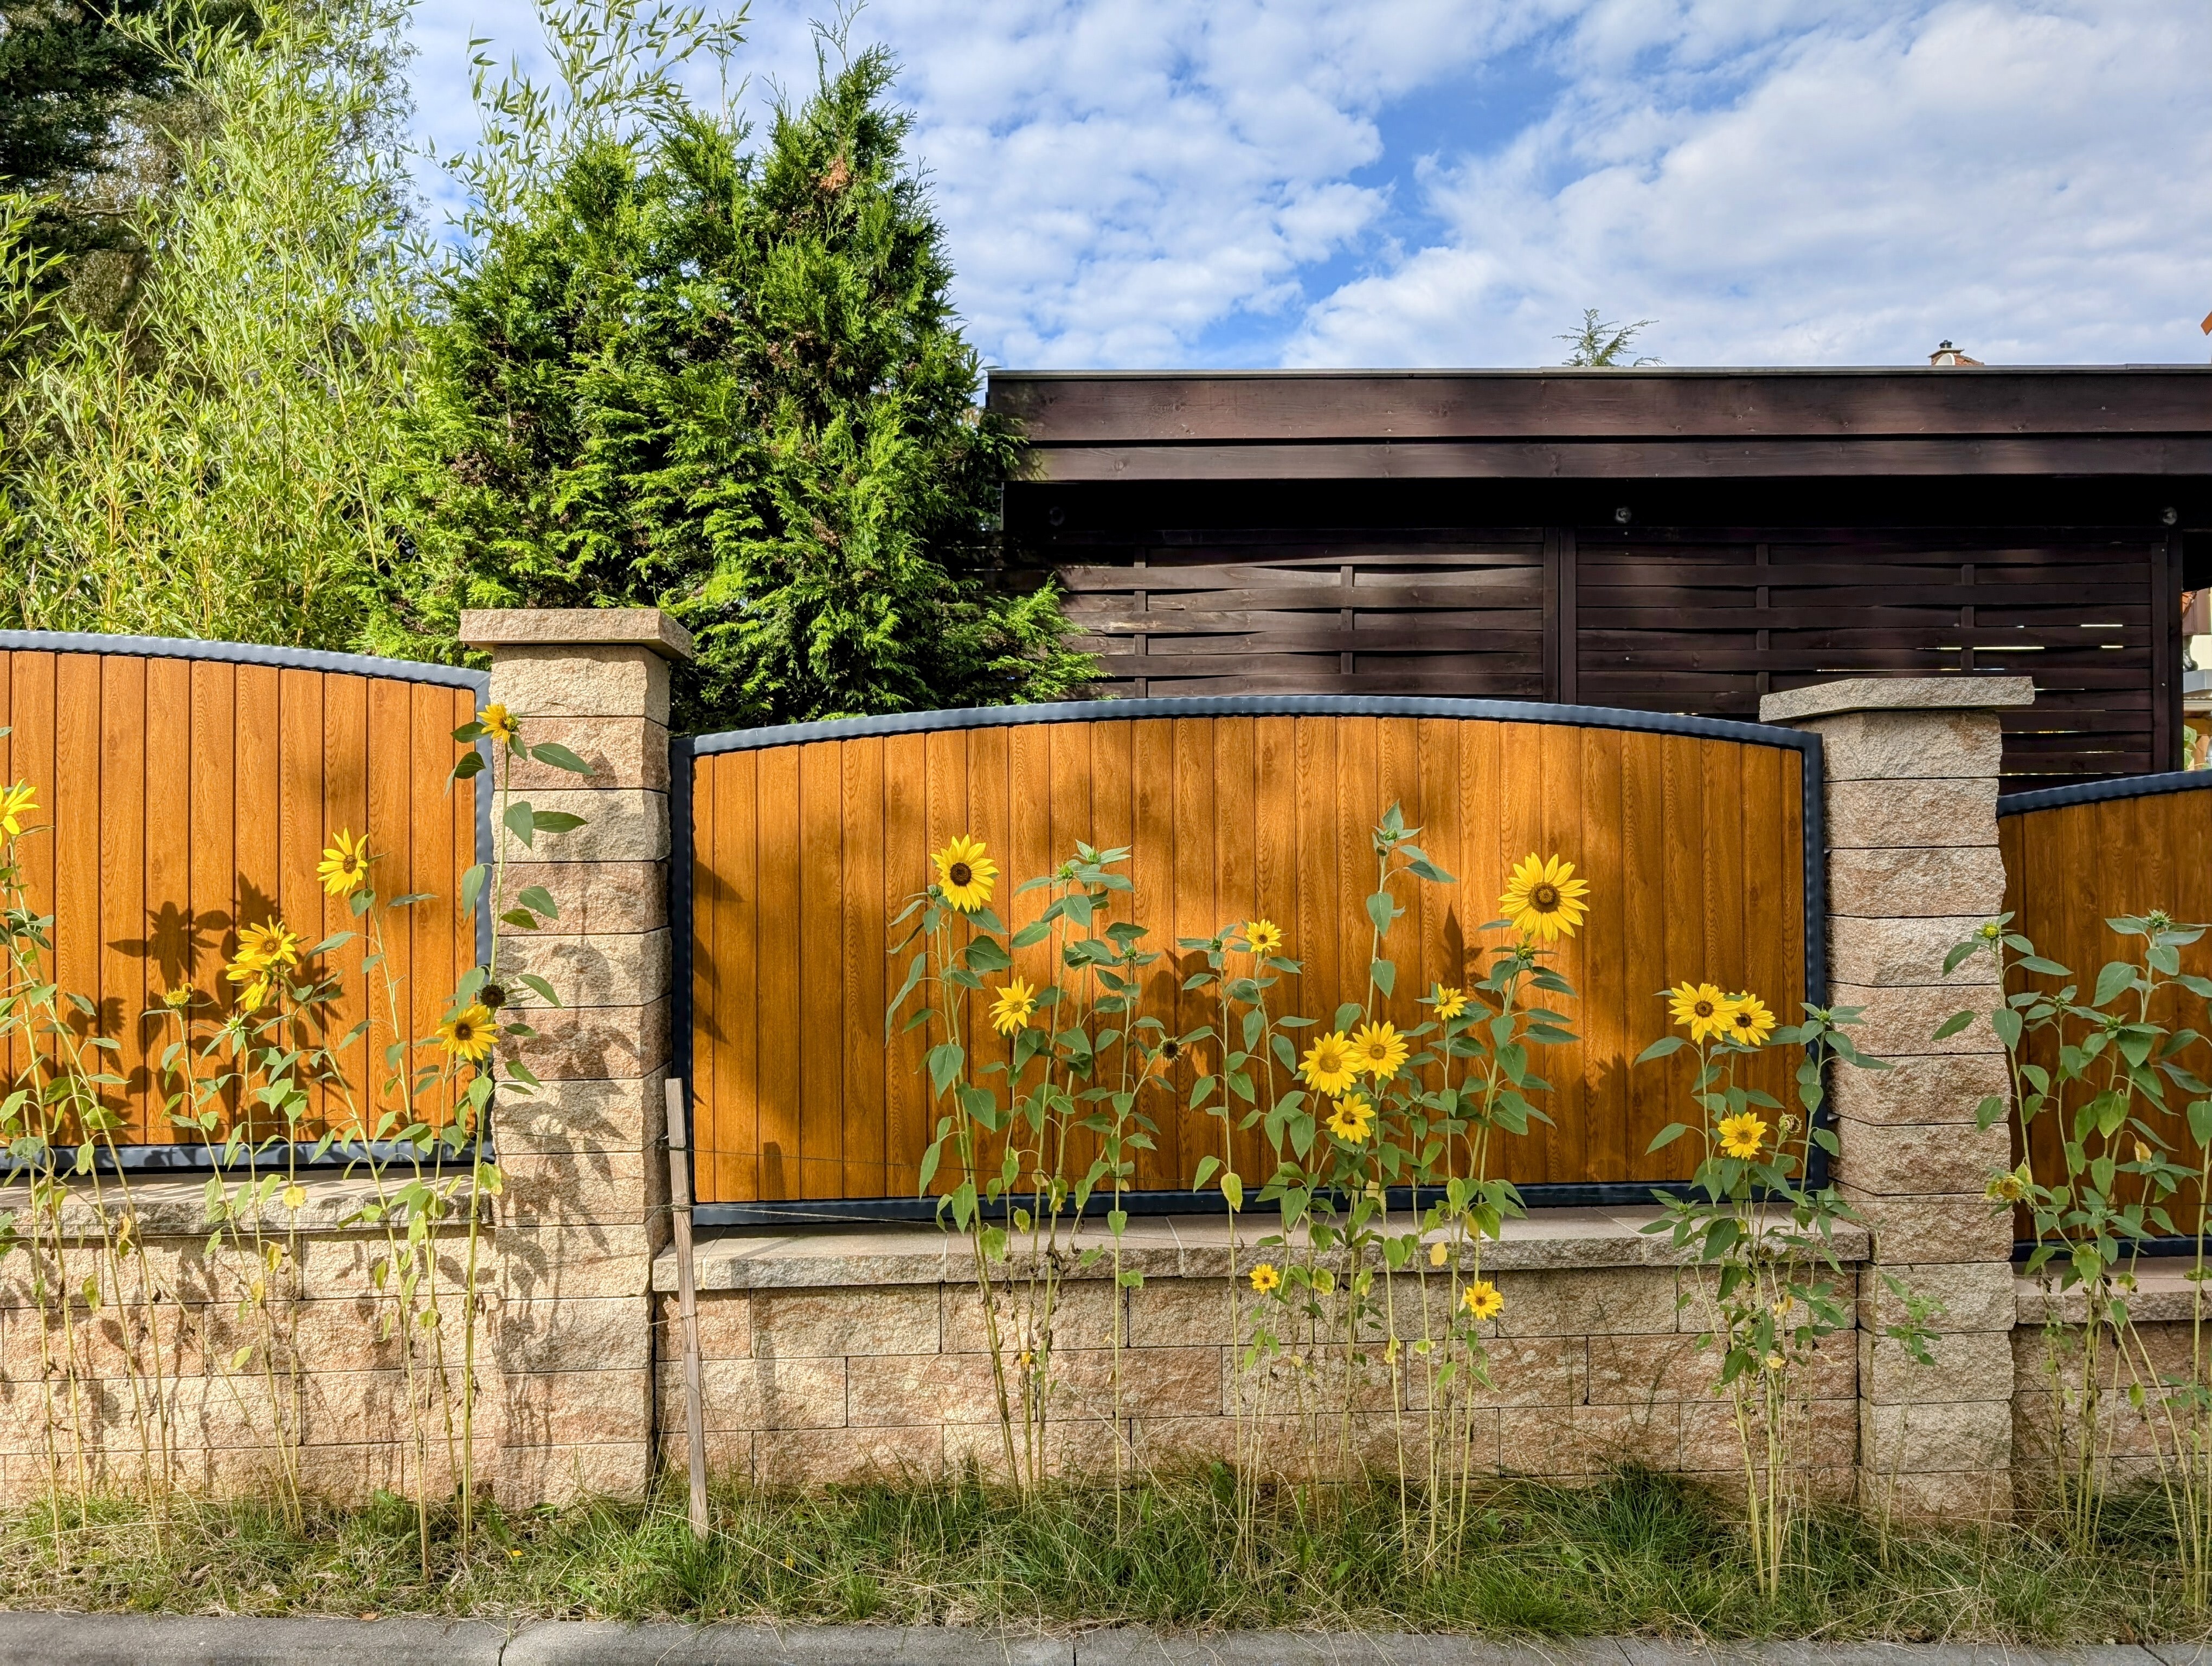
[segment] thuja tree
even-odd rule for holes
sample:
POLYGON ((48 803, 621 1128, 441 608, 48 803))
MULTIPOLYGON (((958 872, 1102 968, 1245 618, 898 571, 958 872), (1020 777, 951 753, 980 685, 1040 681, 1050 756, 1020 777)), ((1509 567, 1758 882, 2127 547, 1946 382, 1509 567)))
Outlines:
POLYGON ((1080 686, 1090 662, 1067 651, 1056 596, 1005 592, 993 581, 993 515, 1016 453, 1014 435, 975 405, 980 367, 952 313, 942 232, 904 148, 908 122, 888 100, 894 66, 880 50, 823 65, 811 96, 778 106, 757 153, 731 111, 704 109, 685 94, 678 68, 726 54, 735 40, 714 25, 611 1, 543 15, 557 70, 549 84, 479 76, 487 137, 459 169, 476 201, 468 252, 451 278, 426 422, 422 559, 392 563, 380 628, 398 642, 452 635, 461 606, 664 605, 699 639, 699 661, 678 690, 677 721, 697 727, 1055 696, 1080 686))

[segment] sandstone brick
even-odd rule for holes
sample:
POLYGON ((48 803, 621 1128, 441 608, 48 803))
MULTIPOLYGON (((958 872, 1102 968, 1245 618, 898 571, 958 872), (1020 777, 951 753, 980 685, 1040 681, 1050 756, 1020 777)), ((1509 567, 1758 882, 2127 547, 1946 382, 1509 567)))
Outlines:
POLYGON ((495 1141, 503 1158, 517 1152, 645 1151, 653 1147, 665 1133, 664 1067, 657 1067, 645 1074, 621 1079, 549 1079, 534 1093, 505 1089, 496 1102, 494 1116, 495 1141))
POLYGON ((635 1079, 664 1073, 670 1059, 670 1004, 663 999, 643 1007, 597 1007, 533 1012, 531 1021, 538 1034, 526 1041, 502 1043, 502 1055, 522 1061, 544 1081, 635 1079))
POLYGON ((647 1229, 641 1225, 596 1225, 538 1228, 517 1225, 500 1231, 495 1271, 499 1291, 504 1300, 643 1297, 650 1291, 652 1252, 647 1229))
POLYGON ((1865 1193, 1848 1185, 1838 1187, 1842 1196, 1865 1220, 1874 1233, 1874 1256, 1877 1263, 2008 1262, 2014 1235, 2010 1210, 1995 1207, 1980 1196, 1955 1198, 1884 1196, 1865 1193))
POLYGON ((1931 1365, 1914 1363, 1900 1342, 1875 1333, 1860 1333, 1860 1398, 1875 1404, 1986 1399, 2011 1392, 2014 1366, 2010 1333, 2002 1331, 1945 1331, 1930 1341, 1931 1365))
POLYGON ((2002 732, 1995 712, 1966 710, 1946 712, 1863 712, 1810 720, 1796 725, 1821 735, 1825 777, 1832 783, 1857 781, 1886 781, 1997 775, 2002 760, 2002 732))
MULTIPOLYGON (((707 1359, 702 1365, 702 1410, 708 1428, 770 1430, 842 1427, 847 1423, 848 1366, 843 1359, 811 1358, 777 1359, 707 1359)), ((670 1357, 658 1362, 662 1404, 682 1407, 683 1379, 680 1359, 670 1357)))
POLYGON ((522 739, 532 747, 552 742, 566 746, 593 769, 586 776, 526 757, 514 757, 508 779, 512 790, 529 794, 545 788, 636 788, 665 792, 668 786, 668 732, 664 725, 637 716, 564 717, 540 716, 527 721, 522 739))
MULTIPOLYGON (((1945 1332, 1983 1331, 2012 1333, 2016 1309, 2015 1281, 2010 1264, 2002 1262, 1890 1265, 1881 1270, 1899 1280, 1911 1292, 1940 1304, 1934 1325, 1945 1332)), ((1869 1270, 1862 1278, 1858 1321, 1863 1329, 1875 1334, 1905 1319, 1905 1306, 1876 1272, 1869 1270)))
POLYGON ((1831 1073, 1831 1105, 1838 1116, 1865 1123, 1927 1124, 1972 1122, 1982 1099, 1993 1094, 2008 1102, 2009 1086, 2007 1063, 2002 1053, 1915 1055, 1892 1061, 1887 1069, 1835 1068, 1831 1073))
POLYGON ((1831 1002, 1836 1007, 1861 1009, 1863 1017, 1851 1033, 1855 1046, 1881 1057, 1940 1054, 1995 1054, 2001 1050, 1985 1016, 2002 1000, 1995 985, 1917 988, 1887 988, 1838 983, 1831 990, 1831 1002), (1936 1031, 1956 1012, 1969 1010, 1978 1015, 1965 1029, 1940 1041, 1935 1038, 1936 1031))
POLYGON ((1886 1195, 1938 1195, 1980 1192, 1993 1172, 2011 1167, 2010 1129, 2003 1121, 1983 1130, 1972 1122, 1926 1125, 1863 1123, 1838 1118, 1839 1153, 1833 1171, 1838 1178, 1863 1191, 1886 1195))
POLYGON ((590 935, 653 932, 668 926, 666 870, 662 864, 648 861, 586 863, 519 860, 511 853, 506 869, 507 893, 511 899, 533 885, 549 892, 558 911, 554 919, 558 931, 590 935))
POLYGON ((498 1453, 495 1493, 499 1503, 507 1509, 528 1508, 539 1504, 561 1505, 591 1497, 634 1501, 644 1498, 652 1477, 652 1449, 649 1442, 641 1440, 605 1444, 504 1445, 498 1453))
POLYGON ((815 1356, 878 1355, 920 1355, 939 1351, 940 1327, 939 1292, 929 1286, 907 1287, 836 1289, 755 1292, 751 1298, 751 1327, 754 1356, 764 1360, 815 1356))
POLYGON ((1991 916, 2003 909, 2004 876, 2000 853, 1995 844, 1981 847, 1836 850, 1828 862, 1829 907, 1832 916, 1854 915, 1874 918, 1991 916))
POLYGON ((1497 1284, 1506 1302, 1497 1327, 1502 1336, 1583 1335, 1602 1332, 1628 1334, 1674 1331, 1677 1322, 1677 1283, 1671 1268, 1561 1270, 1498 1274, 1497 1284))
MULTIPOLYGON (((1117 1433, 1115 1426, 1097 1417, 1060 1416, 1048 1420, 1042 1433, 1043 1463, 1048 1474, 1094 1481, 1115 1475, 1118 1448, 1126 1473, 1130 1455, 1127 1435, 1117 1433)), ((973 1469, 992 1477, 1004 1477, 1006 1468, 1005 1437, 996 1422, 946 1425, 942 1432, 942 1455, 948 1469, 973 1469)), ((1018 1422, 1013 1431, 1016 1465, 1025 1467, 1030 1461, 1029 1440, 1041 1438, 1025 1432, 1018 1422)))
POLYGON ((643 719, 665 728, 668 721, 668 664, 650 651, 628 647, 561 645, 541 648, 501 646, 495 656, 489 696, 524 718, 604 717, 643 719))
POLYGON ((502 1224, 544 1227, 599 1223, 633 1225, 643 1223, 651 1211, 665 1203, 667 1184, 665 1159, 656 1152, 602 1150, 586 1152, 524 1152, 505 1155, 499 1164, 504 1179, 501 1208, 502 1224))
MULTIPOLYGON (((701 1353, 704 1359, 744 1359, 751 1357, 753 1343, 752 1301, 746 1292, 699 1292, 696 1307, 701 1353)), ((674 1295, 663 1294, 658 1298, 656 1351, 658 1357, 672 1359, 680 1357, 678 1301, 674 1295)))
MULTIPOLYGON (((516 981, 526 971, 543 976, 556 993, 565 1009, 639 1006, 667 995, 671 986, 671 938, 666 929, 641 933, 563 935, 503 928, 501 946, 502 971, 516 981)), ((511 996, 526 1022, 535 1024, 545 1010, 536 996, 518 984, 511 996)))
POLYGON ((920 1426, 843 1430, 832 1433, 803 1431, 755 1437, 755 1475, 757 1485, 783 1487, 809 1487, 872 1480, 932 1479, 942 1471, 944 1436, 937 1427, 920 1426))
POLYGON ((647 1369, 574 1370, 506 1376, 501 1400, 510 1439, 526 1444, 553 1445, 644 1441, 651 1427, 653 1381, 647 1369))
MULTIPOLYGON (((1153 1347, 1139 1353, 1124 1349, 1120 1360, 1121 1377, 1120 1415, 1213 1415, 1224 1410, 1222 1395, 1223 1348, 1218 1347, 1153 1347)), ((1110 1415, 1115 1404, 1113 1387, 1114 1357, 1109 1350, 1061 1350, 1054 1358, 1054 1375, 1066 1404, 1074 1411, 1102 1417, 1110 1415)))
POLYGON ((1838 915, 1830 921, 1829 964, 1832 976, 1840 982, 1865 986, 1984 985, 1990 982, 1990 963, 1986 956, 1970 957, 1948 975, 1943 969, 1948 952, 1984 923, 1978 916, 1882 917, 1838 915))
MULTIPOLYGON (((1117 1290, 1109 1280, 1086 1279, 1062 1281, 1054 1298, 1052 1328, 1055 1345, 1061 1349, 1110 1347, 1117 1290)), ((980 1292, 972 1283, 944 1285, 941 1288, 940 1345, 945 1353, 985 1353, 988 1348, 980 1292)), ((1123 1347, 1136 1346, 1133 1314, 1137 1303, 1157 1299, 1171 1305, 1178 1286, 1188 1281, 1164 1279, 1151 1282, 1139 1291, 1127 1292, 1129 1306, 1123 1322, 1123 1347)), ((1021 1331, 1026 1317, 1026 1294, 1018 1291, 1012 1298, 1002 1297, 1000 1310, 1004 1340, 1011 1353, 1027 1345, 1021 1331)), ((1174 1325, 1156 1325, 1147 1333, 1154 1341, 1171 1344, 1193 1339, 1177 1336, 1174 1325)))
MULTIPOLYGON (((1488 1341, 1486 1365, 1488 1384, 1477 1383, 1467 1391, 1476 1406, 1565 1406, 1584 1400, 1588 1383, 1590 1339, 1571 1337, 1498 1337, 1488 1341)), ((1408 1400, 1410 1404, 1427 1404, 1426 1393, 1408 1400)))
POLYGON ((514 854, 543 863, 632 864, 664 862, 671 851, 666 793, 631 789, 556 788, 531 793, 527 800, 536 811, 567 812, 584 818, 581 824, 562 833, 538 833, 531 847, 514 846, 514 854))
POLYGON ((2013 1477, 2004 1470, 1950 1471, 1867 1468, 1860 1473, 1858 1499, 1861 1509, 1897 1522, 1929 1522, 1947 1523, 2010 1520, 2015 1505, 2013 1477))
POLYGON ((1999 1400, 1879 1405, 1860 1401, 1862 1462, 1872 1473, 1905 1475, 1931 1472, 2006 1469, 2011 1462, 2013 1407, 2009 1397, 1999 1400))
POLYGON ((1997 781, 1993 775, 1958 778, 1855 781, 1832 779, 1826 791, 1825 836, 1832 849, 1984 845, 1995 843, 1997 781))
POLYGON ((647 1298, 574 1298, 507 1301, 497 1304, 488 1324, 492 1346, 501 1369, 509 1373, 569 1369, 582 1362, 607 1369, 642 1369, 653 1363, 653 1343, 647 1298))
MULTIPOLYGON (((1858 1445, 1858 1407, 1850 1399, 1815 1399, 1791 1406, 1786 1426, 1787 1468, 1830 1470, 1849 1468, 1856 1462, 1858 1445)), ((1681 1412, 1682 1468, 1686 1471, 1741 1472, 1744 1457, 1732 1407, 1727 1401, 1707 1400, 1684 1404, 1681 1412)), ((1753 1426, 1754 1451, 1762 1470, 1765 1466, 1762 1432, 1755 1422, 1753 1426)))
POLYGON ((847 1362, 846 1420, 855 1426, 994 1420, 998 1414, 997 1393, 990 1359, 979 1353, 865 1357, 847 1362))
POLYGON ((1501 1465, 1507 1473, 1539 1476, 1565 1477, 1602 1473, 1626 1462, 1673 1470, 1680 1464, 1680 1405, 1666 1402, 1639 1406, 1621 1405, 1504 1408, 1500 1413, 1501 1465))

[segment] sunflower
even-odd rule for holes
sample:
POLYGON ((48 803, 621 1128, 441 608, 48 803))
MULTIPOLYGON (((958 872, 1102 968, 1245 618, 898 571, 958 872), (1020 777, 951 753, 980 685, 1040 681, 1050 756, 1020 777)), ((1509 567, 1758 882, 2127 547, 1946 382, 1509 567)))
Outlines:
POLYGON ((1499 904, 1507 920, 1527 938, 1551 942, 1564 935, 1571 937, 1586 913, 1587 883, 1573 879, 1574 865, 1557 856, 1541 860, 1533 853, 1515 868, 1499 904))
POLYGON ((1763 1363, 1765 1370, 1771 1372, 1779 1372, 1784 1369, 1786 1362, 1783 1355, 1778 1353, 1771 1353, 1765 1358, 1763 1363))
POLYGON ((1764 1044, 1775 1030, 1774 1016, 1755 995, 1746 993, 1729 997, 1726 1019, 1728 1037, 1739 1045, 1754 1049, 1764 1044))
POLYGON ((180 1011, 191 1006, 198 993, 190 984, 178 986, 164 992, 161 998, 165 1005, 173 1009, 180 1011))
POLYGON ((480 1003, 472 1003, 439 1025, 437 1033, 448 1056, 478 1062, 490 1051, 495 1037, 493 1014, 480 1003))
POLYGON ((1992 1202, 2017 1203, 2027 1195, 2027 1181, 2019 1171, 2006 1171, 1993 1177, 1985 1188, 1985 1196, 1992 1202))
POLYGON ((1373 1109, 1364 1096, 1353 1092, 1338 1099, 1326 1124, 1331 1134, 1347 1145, 1364 1144, 1372 1129, 1373 1109))
POLYGON ((1269 1294, 1278 1289, 1281 1283, 1281 1277, 1278 1269, 1272 1264, 1261 1263, 1252 1268, 1249 1275, 1250 1286, 1255 1292, 1262 1295, 1269 1294))
POLYGON ((1319 1037, 1304 1055, 1300 1070, 1309 1087, 1323 1093, 1337 1095, 1351 1086, 1358 1073, 1351 1047, 1341 1031, 1332 1031, 1319 1037))
POLYGON ((478 715, 477 721, 485 735, 503 744, 513 744, 518 733, 518 722, 505 704, 495 702, 487 705, 478 715))
POLYGON ((1261 918, 1245 922, 1242 933, 1248 950, 1255 956, 1264 958, 1278 955, 1284 946, 1285 938, 1280 927, 1270 920, 1261 918))
POLYGON ((273 919, 260 925, 248 925, 240 931, 240 944, 234 964, 263 970, 298 965, 298 937, 280 920, 273 919))
POLYGON ((1741 1159, 1751 1159, 1759 1154, 1768 1130, 1768 1125, 1764 1120, 1747 1111, 1722 1118, 1717 1127, 1723 1152, 1729 1157, 1741 1159))
POLYGON ((0 792, 0 832, 10 837, 18 836, 22 830, 22 818, 38 808, 33 800, 33 789, 29 784, 18 782, 0 792))
POLYGON ((963 914, 974 914, 989 902, 998 870, 995 864, 987 857, 985 843, 963 834, 933 856, 943 898, 949 906, 963 914))
MULTIPOLYGON (((239 994, 239 1006, 246 1012, 258 1012, 267 1002, 274 990, 273 980, 269 974, 247 971, 246 981, 239 994)), ((240 969, 234 967, 227 971, 227 975, 235 979, 240 976, 240 969)))
POLYGON ((1458 1017, 1466 1011, 1468 1001, 1467 994, 1462 988, 1443 986, 1439 983, 1433 988, 1431 1003, 1437 1018, 1447 1020, 1458 1017))
POLYGON ((1002 988, 989 1013, 994 1028, 1000 1034, 1011 1036, 1025 1028, 1036 1006, 1037 990, 1018 976, 1002 988))
POLYGON ((1358 1068, 1362 1073, 1371 1074, 1378 1083, 1389 1080, 1404 1064, 1409 1051, 1407 1042, 1387 1022, 1361 1025, 1351 1042, 1352 1052, 1358 1068))
POLYGON ((1700 1043, 1729 1033, 1732 1004, 1716 986, 1709 983, 1685 984, 1667 991, 1672 1001, 1671 1014, 1674 1023, 1690 1027, 1692 1042, 1700 1043))
POLYGON ((1504 1304, 1504 1298, 1492 1282, 1479 1279, 1471 1282, 1462 1293, 1462 1304, 1477 1322, 1486 1322, 1494 1318, 1501 1312, 1504 1304))
POLYGON ((365 834, 356 839, 343 829, 336 836, 333 846, 324 850, 317 872, 328 895, 349 896, 367 882, 371 859, 365 834))

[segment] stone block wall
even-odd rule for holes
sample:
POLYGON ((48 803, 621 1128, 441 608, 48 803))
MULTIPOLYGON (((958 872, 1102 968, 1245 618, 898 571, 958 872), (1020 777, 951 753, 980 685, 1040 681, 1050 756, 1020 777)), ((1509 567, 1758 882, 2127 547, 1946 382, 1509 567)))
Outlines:
MULTIPOLYGON (((806 1239, 726 1238, 702 1244, 698 1258, 703 1393, 710 1465, 764 1486, 805 1486, 881 1473, 934 1475, 973 1462, 988 1472, 1005 1468, 980 1293, 934 1228, 876 1228, 811 1234, 806 1239)), ((1559 1212, 1516 1228, 1485 1262, 1507 1301, 1488 1350, 1492 1383, 1475 1395, 1472 1456, 1479 1473, 1588 1478, 1626 1461, 1695 1476, 1728 1489, 1741 1486, 1741 1458, 1726 1403, 1713 1395, 1717 1360, 1698 1345, 1699 1305, 1682 1301, 1688 1274, 1639 1231, 1651 1211, 1559 1212)), ((1117 1452, 1139 1467, 1172 1468, 1236 1456, 1239 1416, 1259 1420, 1262 1459, 1292 1474, 1309 1449, 1291 1370, 1240 1371, 1237 1356, 1256 1308, 1251 1295, 1226 1279, 1226 1237, 1218 1219, 1132 1220, 1124 1259, 1145 1274, 1142 1287, 1119 1292, 1100 1267, 1066 1279, 1054 1332, 1058 1393, 1050 1436, 1056 1469, 1111 1474, 1117 1452), (1111 1395, 1112 1328, 1118 1299, 1125 1347, 1119 1416, 1111 1395)), ((1396 1371, 1371 1359, 1351 1383, 1356 1460, 1394 1467, 1400 1443, 1427 1438, 1422 1377, 1404 1355, 1396 1371)), ((1831 1493, 1849 1492, 1857 1444, 1855 1352, 1847 1335, 1808 1375, 1810 1460, 1816 1484, 1831 1493)), ((684 1434, 672 1274, 665 1257, 660 1271, 661 1434, 668 1461, 681 1462, 684 1434)), ((1333 1350, 1318 1361, 1312 1402, 1331 1409, 1330 1443, 1345 1402, 1343 1363, 1333 1350)), ((1419 1286, 1402 1277, 1393 1297, 1404 1335, 1419 1334, 1419 1286)))

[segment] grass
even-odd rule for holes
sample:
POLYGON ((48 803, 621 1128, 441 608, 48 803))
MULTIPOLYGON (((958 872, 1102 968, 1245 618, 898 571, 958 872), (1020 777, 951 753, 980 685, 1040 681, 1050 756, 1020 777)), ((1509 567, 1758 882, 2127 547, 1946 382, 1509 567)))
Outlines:
POLYGON ((1046 1627, 1133 1623, 1176 1627, 1305 1627, 1463 1631, 1510 1636, 1602 1634, 2060 1643, 2203 1639, 2212 1624, 2188 1608, 2158 1501, 2115 1502, 2103 1542, 2082 1556, 2028 1528, 1877 1533, 1855 1515, 1825 1513, 1806 1528, 1779 1599, 1762 1599, 1748 1576, 1741 1530, 1724 1511, 1671 1477, 1630 1469, 1587 1488, 1503 1486, 1478 1516, 1457 1569, 1425 1574, 1406 1571, 1396 1550, 1399 1513, 1392 1489, 1350 1493, 1304 1521, 1290 1497, 1266 1500, 1255 1556, 1238 1555, 1224 1475, 1158 1480, 1125 1492, 1067 1490, 1029 1505, 972 1485, 846 1487, 802 1494, 719 1493, 710 1540, 693 1541, 676 1491, 642 1506, 599 1503, 489 1518, 475 1549, 463 1556, 445 1522, 427 1582, 419 1569, 411 1504, 388 1497, 360 1509, 321 1508, 295 1533, 275 1508, 246 1502, 179 1502, 158 1547, 143 1505, 111 1499, 64 1521, 58 1563, 53 1521, 44 1507, 0 1516, 0 1607, 259 1614, 389 1614, 967 1623, 1046 1627))

